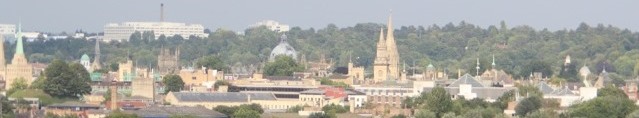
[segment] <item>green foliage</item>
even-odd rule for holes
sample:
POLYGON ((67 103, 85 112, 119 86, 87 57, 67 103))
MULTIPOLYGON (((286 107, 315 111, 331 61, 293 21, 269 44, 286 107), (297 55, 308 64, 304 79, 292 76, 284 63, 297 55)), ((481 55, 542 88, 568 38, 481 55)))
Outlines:
POLYGON ((90 77, 89 79, 88 73, 81 65, 77 64, 72 64, 70 65, 65 62, 61 60, 55 60, 50 64, 49 64, 45 70, 45 83, 43 91, 48 94, 58 98, 77 98, 81 95, 89 93, 91 91, 91 87, 89 85, 90 77))
POLYGON ((537 60, 528 63, 521 67, 524 67, 522 71, 520 72, 519 77, 529 77, 531 73, 537 72, 541 72, 542 73, 544 77, 550 77, 553 73, 551 66, 548 62, 543 61, 539 60, 537 60))
POLYGON ((497 99, 493 104, 495 104, 493 105, 500 109, 506 109, 506 108, 508 104, 508 102, 514 101, 515 99, 515 92, 514 90, 510 90, 510 91, 504 93, 499 97, 497 99))
POLYGON ((637 110, 637 106, 631 100, 626 97, 604 96, 606 97, 598 97, 584 102, 576 105, 571 106, 569 110, 570 117, 577 117, 598 118, 617 118, 624 117, 636 110, 637 110))
POLYGON ((303 70, 303 66, 300 65, 295 62, 295 59, 292 58, 288 56, 277 56, 273 62, 270 62, 265 65, 264 69, 264 73, 269 76, 290 76, 294 73, 292 72, 298 72, 303 70))
POLYGON ((453 104, 449 94, 446 91, 443 87, 435 87, 426 97, 426 101, 427 105, 426 106, 427 109, 433 112, 439 117, 445 113, 451 111, 453 104))
POLYGON ((285 112, 292 113, 298 113, 298 112, 303 110, 304 107, 299 105, 295 106, 287 109, 287 111, 285 112))
POLYGON ((524 116, 529 113, 531 113, 541 108, 542 107, 542 103, 541 99, 542 99, 541 97, 533 96, 534 97, 529 97, 522 100, 521 100, 515 108, 516 114, 523 117, 524 116))
POLYGON ((42 105, 47 105, 55 103, 59 103, 63 102, 63 100, 57 99, 47 94, 41 90, 37 89, 23 89, 25 90, 21 90, 14 92, 15 93, 9 95, 9 97, 14 98, 39 98, 40 101, 42 105))
POLYGON ((214 109, 214 110, 229 116, 233 115, 234 112, 238 110, 238 107, 232 107, 221 105, 218 106, 212 109, 214 109))
POLYGON ((236 118, 258 118, 260 117, 260 113, 256 111, 252 110, 248 108, 240 108, 240 109, 233 113, 233 117, 236 118))
POLYGON ((332 118, 336 118, 336 116, 334 117, 334 115, 332 116, 329 114, 318 112, 316 113, 314 113, 310 114, 308 118, 332 118))
POLYGON ((346 88, 350 88, 350 85, 347 84, 342 82, 336 82, 331 80, 327 78, 321 78, 320 80, 320 84, 323 85, 327 85, 337 87, 346 88))
POLYGON ((7 90, 6 94, 10 95, 15 92, 17 91, 26 89, 28 86, 28 85, 25 79, 23 78, 18 78, 12 83, 11 84, 11 88, 8 90, 7 90))
POLYGON ((239 106, 240 110, 242 108, 244 108, 255 111, 261 114, 262 113, 264 113, 264 111, 261 106, 262 105, 254 103, 252 104, 244 104, 239 106))
POLYGON ((429 110, 425 109, 418 109, 417 113, 415 115, 416 118, 435 118, 437 117, 435 113, 429 110))
POLYGON ((608 85, 603 88, 602 88, 597 91, 597 96, 600 97, 605 97, 609 96, 614 97, 618 97, 627 98, 627 96, 624 91, 611 85, 608 85))
POLYGON ((180 76, 176 75, 165 75, 162 81, 165 86, 165 93, 172 92, 178 92, 182 90, 184 88, 185 84, 180 76))
POLYGON ((542 97, 543 95, 543 94, 536 86, 532 85, 518 85, 516 86, 518 91, 519 91, 520 96, 531 96, 542 97))
POLYGON ((639 118, 639 110, 636 110, 632 112, 625 117, 627 118, 639 118))
POLYGON ((453 112, 447 112, 449 113, 445 113, 444 116, 443 114, 441 118, 460 118, 462 117, 458 116, 453 112))
POLYGON ((399 114, 397 115, 390 117, 392 118, 407 118, 407 116, 403 114, 399 114))
POLYGON ((130 114, 124 113, 120 111, 115 111, 111 113, 107 116, 104 118, 138 118, 140 117, 134 114, 130 114))
POLYGON ((218 87, 222 85, 226 85, 226 86, 230 85, 230 82, 229 82, 225 80, 217 80, 214 85, 214 88, 217 89, 218 89, 218 87))
POLYGON ((214 110, 227 115, 230 116, 235 116, 233 115, 241 109, 244 109, 254 111, 258 113, 258 114, 262 114, 264 111, 261 106, 262 105, 257 104, 253 103, 255 104, 245 104, 238 106, 228 107, 230 106, 219 105, 212 110, 214 110))
POLYGON ((34 89, 44 89, 45 84, 46 80, 45 79, 45 75, 41 75, 35 80, 34 80, 29 88, 34 89))
POLYGON ((559 118, 559 114, 553 111, 554 110, 549 110, 541 109, 536 111, 535 111, 526 115, 525 118, 559 118))
POLYGON ((49 113, 45 114, 45 117, 48 118, 80 118, 76 115, 72 114, 61 115, 57 115, 52 113, 49 113))
POLYGON ((226 65, 223 60, 221 60, 218 56, 214 56, 210 55, 211 56, 205 56, 198 59, 196 63, 196 67, 205 67, 209 69, 213 69, 218 70, 227 71, 228 69, 226 65))
POLYGON ((345 113, 349 111, 349 106, 344 106, 332 104, 328 104, 330 105, 324 105, 326 106, 322 107, 322 111, 325 111, 323 112, 328 113, 332 111, 336 113, 345 113))
POLYGON ((563 78, 569 81, 574 82, 579 82, 580 80, 580 76, 578 74, 577 68, 575 63, 571 63, 569 64, 564 66, 563 64, 560 69, 558 77, 563 78))

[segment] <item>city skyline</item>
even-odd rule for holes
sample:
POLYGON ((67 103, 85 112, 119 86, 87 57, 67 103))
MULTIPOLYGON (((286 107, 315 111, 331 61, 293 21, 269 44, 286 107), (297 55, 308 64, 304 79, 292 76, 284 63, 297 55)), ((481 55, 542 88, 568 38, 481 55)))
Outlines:
POLYGON ((609 25, 638 31, 639 25, 632 22, 639 20, 639 17, 630 17, 624 14, 630 11, 637 11, 639 8, 633 7, 638 1, 625 0, 616 2, 598 1, 578 1, 574 0, 562 1, 545 0, 541 1, 510 1, 500 0, 478 1, 410 1, 390 3, 386 1, 377 0, 371 1, 253 1, 249 4, 245 1, 193 1, 189 2, 171 1, 153 1, 149 0, 135 1, 84 1, 76 0, 54 1, 40 1, 28 0, 24 1, 7 1, 0 5, 0 24, 16 24, 20 20, 23 24, 25 31, 60 32, 71 32, 77 30, 82 30, 90 32, 102 32, 105 24, 133 21, 160 21, 160 4, 165 3, 165 17, 167 22, 180 22, 202 24, 206 28, 214 30, 219 28, 237 31, 242 31, 256 22, 264 20, 274 20, 292 26, 298 26, 304 29, 312 27, 316 29, 323 28, 332 23, 340 27, 352 26, 358 23, 385 23, 384 18, 391 8, 394 16, 398 19, 396 26, 419 25, 426 26, 434 24, 442 26, 448 23, 457 24, 462 21, 486 28, 490 25, 498 25, 500 21, 505 21, 509 27, 524 25, 528 25, 538 30, 546 28, 551 30, 574 29, 584 22, 592 26, 599 24, 609 25))

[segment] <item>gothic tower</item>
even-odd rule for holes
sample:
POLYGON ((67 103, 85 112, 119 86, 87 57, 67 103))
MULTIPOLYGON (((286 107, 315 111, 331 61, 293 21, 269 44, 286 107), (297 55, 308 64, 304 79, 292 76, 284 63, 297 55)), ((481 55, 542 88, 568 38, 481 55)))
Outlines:
POLYGON ((95 50, 95 55, 93 64, 91 66, 92 70, 96 70, 101 69, 100 62, 100 49, 99 42, 100 42, 97 38, 96 41, 95 48, 94 52, 95 50))
POLYGON ((392 79, 398 79, 400 78, 400 74, 401 72, 399 68, 399 63, 400 59, 399 58, 399 54, 397 49, 396 44, 394 37, 394 29, 392 23, 392 15, 389 15, 387 27, 386 41, 388 58, 389 68, 389 77, 392 79))
POLYGON ((373 71, 374 75, 373 80, 376 82, 384 81, 384 80, 388 79, 388 75, 387 77, 388 71, 388 65, 389 67, 387 56, 387 50, 386 41, 384 38, 383 28, 381 28, 380 31, 380 35, 376 50, 376 57, 374 61, 373 67, 373 71))
POLYGON ((27 83, 28 84, 32 83, 32 73, 33 69, 31 65, 29 64, 27 59, 24 54, 22 37, 21 28, 21 24, 19 24, 17 36, 16 51, 11 62, 12 63, 7 66, 6 72, 6 76, 5 81, 6 82, 5 89, 10 89, 12 84, 16 79, 20 78, 24 79, 27 83))

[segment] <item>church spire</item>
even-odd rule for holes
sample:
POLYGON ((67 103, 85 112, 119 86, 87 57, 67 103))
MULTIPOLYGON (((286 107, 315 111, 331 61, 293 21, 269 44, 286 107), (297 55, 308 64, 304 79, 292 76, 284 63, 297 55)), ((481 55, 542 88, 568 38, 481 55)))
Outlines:
POLYGON ((21 22, 19 22, 18 27, 17 39, 16 51, 15 54, 24 54, 23 47, 22 36, 23 38, 22 33, 21 26, 21 22))
POLYGON ((479 72, 480 68, 479 66, 480 66, 479 58, 477 58, 476 74, 478 74, 475 76, 479 76, 479 72))
POLYGON ((492 58, 492 64, 491 64, 493 69, 494 69, 496 65, 495 61, 495 57, 493 53, 492 58))

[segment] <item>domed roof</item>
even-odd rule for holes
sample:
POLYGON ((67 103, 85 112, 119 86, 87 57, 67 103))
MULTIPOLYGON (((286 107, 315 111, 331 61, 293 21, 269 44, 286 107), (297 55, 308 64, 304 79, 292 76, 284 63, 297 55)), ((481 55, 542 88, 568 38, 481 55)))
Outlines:
POLYGON ((275 58, 276 57, 280 55, 284 55, 292 57, 295 61, 297 58, 297 53, 295 49, 290 45, 287 42, 287 36, 284 34, 283 34, 280 39, 280 43, 274 48, 273 49, 269 57, 269 61, 273 61, 275 58))
POLYGON ((90 61, 90 59, 88 55, 86 54, 84 54, 82 55, 80 60, 83 61, 90 61))

